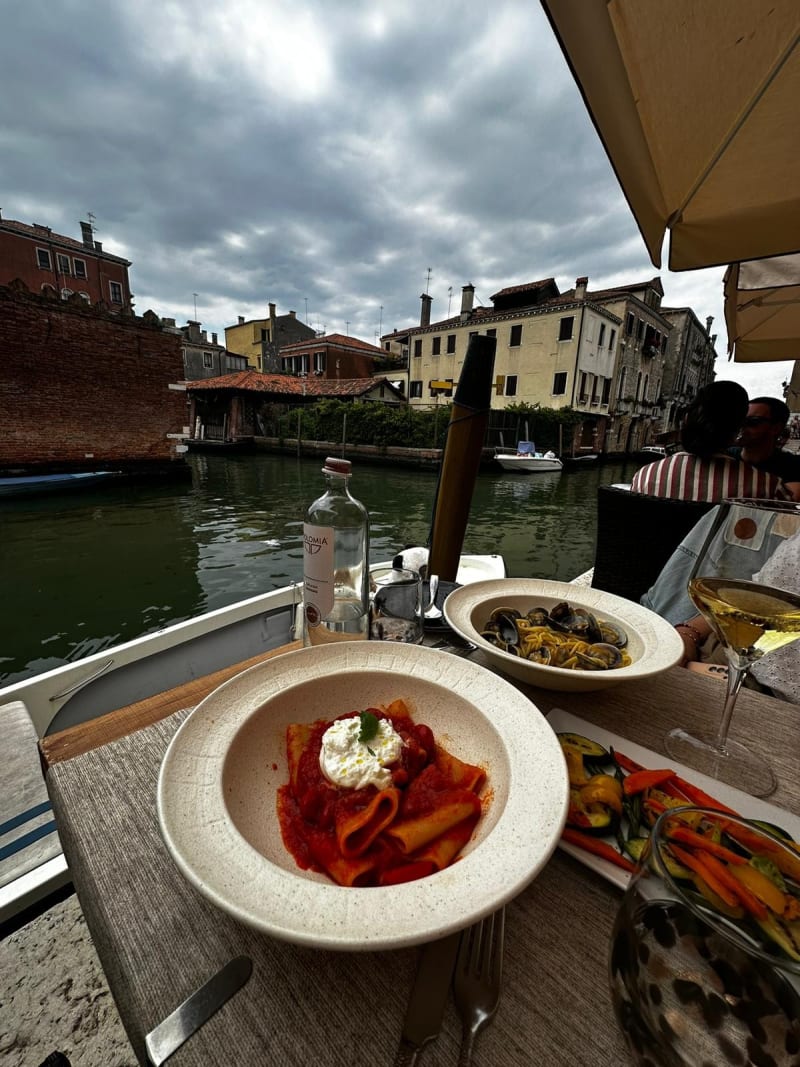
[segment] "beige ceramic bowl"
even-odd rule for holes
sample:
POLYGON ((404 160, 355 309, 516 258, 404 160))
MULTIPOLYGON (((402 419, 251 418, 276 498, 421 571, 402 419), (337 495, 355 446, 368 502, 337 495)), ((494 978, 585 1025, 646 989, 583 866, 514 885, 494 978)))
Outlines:
POLYGON ((444 613, 448 624, 460 635, 480 648, 495 667, 516 679, 546 689, 566 691, 591 691, 655 675, 678 663, 683 654, 683 644, 674 627, 653 612, 634 602, 587 586, 536 579, 508 578, 475 583, 456 590, 445 600, 444 613), (627 651, 633 660, 630 666, 604 671, 576 671, 534 663, 501 650, 479 635, 493 610, 503 606, 517 609, 524 614, 538 606, 550 608, 562 601, 588 609, 598 618, 612 622, 625 629, 628 635, 627 651))
POLYGON ((165 755, 158 784, 158 809, 163 838, 177 866, 196 888, 221 909, 265 933, 299 943, 331 949, 374 950, 423 943, 468 925, 515 897, 536 875, 556 847, 566 815, 568 788, 564 759, 554 734, 534 705, 508 682, 479 666, 424 647, 376 642, 349 642, 289 653, 244 672, 208 696, 183 723, 165 755), (336 886, 323 875, 301 870, 283 846, 276 814, 276 792, 288 779, 285 737, 286 724, 328 718, 398 698, 406 699, 415 721, 428 724, 452 754, 486 768, 485 810, 474 836, 454 865, 428 878, 396 887, 355 889, 336 886))

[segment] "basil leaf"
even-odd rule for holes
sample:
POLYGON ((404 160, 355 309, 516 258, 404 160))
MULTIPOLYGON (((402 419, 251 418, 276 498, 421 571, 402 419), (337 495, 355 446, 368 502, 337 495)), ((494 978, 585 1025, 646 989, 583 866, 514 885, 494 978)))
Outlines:
POLYGON ((368 742, 378 735, 379 727, 379 721, 375 715, 367 710, 360 713, 360 731, 358 737, 358 741, 364 743, 368 742))

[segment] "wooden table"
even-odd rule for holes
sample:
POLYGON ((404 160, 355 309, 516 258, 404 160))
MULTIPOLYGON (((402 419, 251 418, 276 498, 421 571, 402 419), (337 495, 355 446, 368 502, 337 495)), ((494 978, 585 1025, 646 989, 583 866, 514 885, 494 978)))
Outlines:
MULTIPOLYGON (((193 705, 242 665, 41 740, 40 749, 64 848, 87 921, 132 1045, 144 1063, 144 1034, 230 957, 243 952, 255 961, 250 983, 174 1056, 174 1065, 276 1064, 371 1067, 393 1064, 416 963, 416 950, 351 954, 316 951, 280 942, 244 927, 212 906, 182 878, 164 848, 157 824, 155 792, 160 760, 175 730, 193 705)), ((504 994, 493 1024, 479 1036, 475 1066, 629 1062, 612 1010, 607 975, 609 939, 621 892, 559 850, 534 882, 508 906, 504 994)), ((715 726, 724 693, 719 681, 674 668, 654 679, 589 694, 557 693, 519 686, 544 713, 556 706, 656 751, 663 751, 662 736, 673 725, 715 726)), ((798 707, 745 690, 734 717, 733 734, 768 753, 780 779, 773 802, 800 815, 798 707)), ((457 1063, 461 1024, 450 1002, 439 1039, 423 1052, 423 1067, 444 1067, 457 1063)))

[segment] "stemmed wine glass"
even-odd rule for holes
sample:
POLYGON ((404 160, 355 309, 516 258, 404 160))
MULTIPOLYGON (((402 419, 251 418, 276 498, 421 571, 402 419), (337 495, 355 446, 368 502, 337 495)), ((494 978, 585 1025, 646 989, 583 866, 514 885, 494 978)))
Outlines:
POLYGON ((775 775, 766 760, 745 745, 728 737, 731 719, 741 685, 751 666, 764 656, 800 638, 800 508, 793 504, 759 500, 730 500, 721 504, 691 573, 689 584, 689 597, 708 622, 723 649, 729 664, 727 690, 722 716, 716 734, 690 733, 681 728, 671 731, 664 740, 667 752, 675 759, 714 778, 757 796, 768 796, 776 787, 775 775), (795 592, 780 587, 783 582, 768 584, 773 573, 787 574, 786 559, 781 562, 781 554, 794 562, 787 572, 796 574, 795 592))

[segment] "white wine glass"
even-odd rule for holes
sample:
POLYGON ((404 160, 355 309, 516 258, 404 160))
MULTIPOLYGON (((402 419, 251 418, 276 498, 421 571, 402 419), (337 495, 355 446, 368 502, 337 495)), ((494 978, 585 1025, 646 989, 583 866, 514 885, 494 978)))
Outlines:
POLYGON ((776 787, 776 779, 768 761, 743 743, 729 738, 729 729, 740 688, 751 667, 763 657, 800 638, 800 509, 797 505, 758 500, 730 500, 721 504, 694 566, 689 581, 689 595, 699 612, 704 616, 725 653, 728 664, 727 690, 721 719, 715 734, 675 729, 668 734, 664 744, 669 755, 688 766, 756 796, 768 796, 776 787), (770 582, 772 573, 781 575, 789 589, 770 582))

